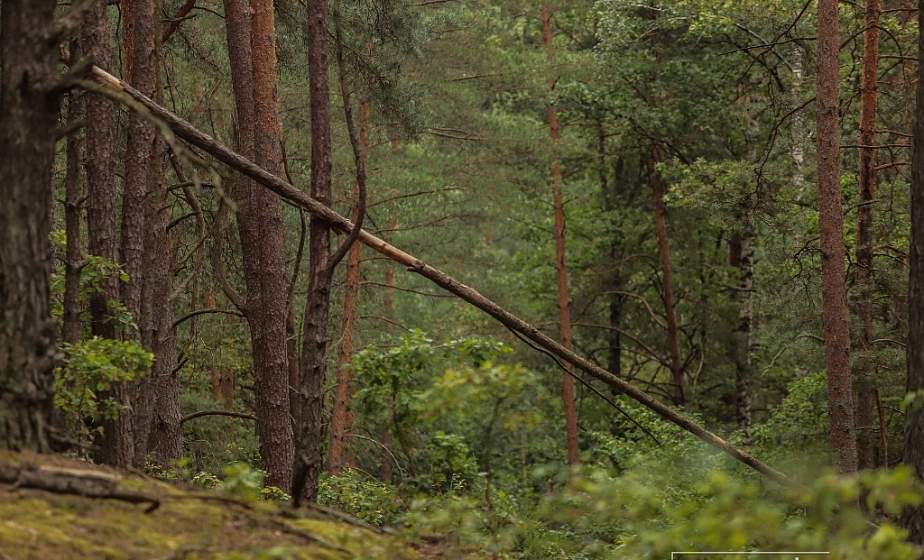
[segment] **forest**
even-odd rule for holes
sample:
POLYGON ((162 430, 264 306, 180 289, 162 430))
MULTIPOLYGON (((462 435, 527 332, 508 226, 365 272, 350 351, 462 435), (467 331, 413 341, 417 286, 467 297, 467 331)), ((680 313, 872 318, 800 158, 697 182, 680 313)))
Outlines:
POLYGON ((696 560, 810 559, 917 560, 924 558, 924 37, 922 0, 0 0, 0 558, 696 560))

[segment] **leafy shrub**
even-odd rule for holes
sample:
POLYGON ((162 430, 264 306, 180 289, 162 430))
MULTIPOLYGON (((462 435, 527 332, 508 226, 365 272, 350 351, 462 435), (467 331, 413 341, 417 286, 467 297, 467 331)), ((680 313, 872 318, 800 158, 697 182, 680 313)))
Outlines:
MULTIPOLYGON (((528 558, 576 558, 627 559, 668 558, 671 551, 724 550, 807 550, 830 551, 835 558, 862 558, 870 560, 915 560, 921 552, 904 541, 905 533, 891 522, 903 507, 921 502, 920 489, 908 468, 867 472, 856 477, 822 476, 806 487, 762 487, 757 481, 740 479, 720 470, 712 471, 686 496, 678 500, 669 484, 658 483, 657 478, 670 479, 669 472, 656 473, 635 471, 615 479, 601 469, 590 470, 573 477, 563 491, 546 497, 538 511, 541 524, 532 526, 531 532, 545 527, 568 528, 567 537, 558 534, 557 545, 565 555, 543 555, 540 542, 525 551, 528 558), (860 499, 865 500, 866 511, 879 511, 883 514, 872 524, 858 505, 860 499)), ((524 544, 536 541, 523 537, 524 544)))
POLYGON ((818 452, 827 438, 828 415, 827 410, 827 391, 825 374, 822 370, 794 380, 788 386, 788 394, 779 405, 775 407, 767 421, 754 428, 754 442, 765 451, 765 455, 774 453, 786 455, 795 449, 804 453, 808 447, 818 452))
POLYGON ((325 474, 321 479, 318 499, 319 503, 340 509, 369 523, 380 526, 394 523, 398 515, 403 509, 403 504, 394 487, 374 479, 355 469, 348 468, 336 475, 325 474))
POLYGON ((265 475, 263 471, 254 468, 246 463, 233 463, 226 466, 223 471, 224 477, 217 486, 218 490, 230 496, 247 501, 256 501, 262 499, 278 501, 285 501, 290 498, 280 488, 269 486, 264 486, 265 475))
POLYGON ((149 370, 153 362, 153 355, 142 348, 137 342, 106 339, 95 337, 72 344, 62 345, 67 359, 55 371, 54 405, 80 438, 89 438, 102 420, 115 418, 121 413, 123 405, 106 394, 115 384, 139 379, 149 370))
MULTIPOLYGON (((129 282, 130 278, 118 263, 96 255, 88 254, 83 257, 83 265, 80 270, 80 281, 78 294, 81 301, 86 301, 89 296, 101 292, 104 281, 108 279, 116 279, 120 282, 129 282)), ((51 306, 52 316, 60 321, 63 316, 63 308, 64 276, 63 270, 57 269, 52 274, 50 281, 50 290, 52 295, 51 306)), ((133 317, 126 307, 118 300, 111 299, 107 301, 108 317, 114 324, 124 328, 137 328, 133 317)), ((55 249, 63 253, 66 249, 66 237, 64 229, 57 229, 51 233, 50 240, 55 249)))

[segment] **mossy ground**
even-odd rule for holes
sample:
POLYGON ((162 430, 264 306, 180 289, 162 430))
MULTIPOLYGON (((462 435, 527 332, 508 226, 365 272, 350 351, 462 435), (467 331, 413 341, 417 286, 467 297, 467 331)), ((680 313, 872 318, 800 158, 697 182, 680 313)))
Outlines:
MULTIPOLYGON (((50 493, 44 491, 0 485, 0 559, 32 560, 70 559, 77 560, 179 559, 342 560, 415 560, 419 558, 412 548, 398 539, 338 520, 305 514, 297 516, 281 516, 284 506, 268 503, 237 503, 222 500, 219 494, 206 495, 190 491, 137 474, 120 472, 119 490, 154 496, 161 501, 160 508, 145 514, 145 506, 112 500, 50 493)), ((0 461, 61 466, 82 469, 101 469, 84 463, 54 456, 0 454, 0 461)))

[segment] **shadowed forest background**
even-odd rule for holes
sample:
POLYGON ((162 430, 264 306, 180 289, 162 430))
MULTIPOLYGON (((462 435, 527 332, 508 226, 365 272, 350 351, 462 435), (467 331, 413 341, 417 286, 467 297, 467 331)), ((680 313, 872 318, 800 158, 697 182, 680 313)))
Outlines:
MULTIPOLYGON (((426 558, 666 558, 675 550, 818 550, 840 558, 917 560, 924 544, 924 145, 922 3, 909 0, 670 0, 646 2, 623 0, 74 0, 0 1, 0 449, 57 454, 243 500, 340 510, 373 527, 394 528, 426 558)), ((22 467, 4 467, 0 454, 0 483, 58 492, 58 484, 23 482, 22 467)), ((0 544, 20 542, 0 529, 0 544)))

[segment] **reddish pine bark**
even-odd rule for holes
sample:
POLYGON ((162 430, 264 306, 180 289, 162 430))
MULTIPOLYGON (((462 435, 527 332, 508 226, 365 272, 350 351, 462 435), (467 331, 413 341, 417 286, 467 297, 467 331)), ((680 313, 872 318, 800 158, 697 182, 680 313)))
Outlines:
POLYGON ((658 146, 653 146, 649 172, 654 192, 655 216, 655 227, 662 278, 662 297, 664 305, 669 349, 670 365, 673 387, 673 402, 678 405, 685 404, 684 381, 684 373, 680 354, 679 331, 676 315, 673 289, 673 269, 668 230, 666 206, 664 202, 664 197, 666 193, 666 185, 655 167, 660 161, 660 152, 658 146))
POLYGON ((52 224, 52 172, 58 111, 58 94, 50 86, 56 84, 57 45, 48 39, 56 5, 54 0, 7 1, 0 3, 0 158, 0 282, 0 449, 50 450, 48 429, 52 411, 52 392, 56 328, 50 314, 49 291, 51 252, 48 240, 52 224))
POLYGON ((347 260, 346 279, 341 326, 341 338, 338 359, 337 381, 334 407, 331 420, 331 437, 329 459, 329 471, 336 474, 351 462, 346 446, 346 437, 351 427, 353 418, 349 408, 351 393, 350 387, 353 375, 350 363, 352 358, 354 347, 354 334, 357 312, 360 275, 360 266, 361 244, 355 242, 348 254, 347 260))
MULTIPOLYGON (((143 281, 144 223, 145 198, 147 191, 148 169, 155 133, 152 125, 135 111, 128 114, 128 131, 125 153, 125 180, 123 196, 121 234, 121 265, 130 278, 120 286, 122 301, 137 323, 141 321, 141 297, 143 281)), ((155 83, 154 1, 150 0, 137 0, 128 3, 123 22, 125 26, 124 35, 129 48, 127 60, 130 71, 127 81, 143 94, 153 98, 155 83)), ((126 335, 137 337, 139 333, 133 332, 126 335)))
MULTIPOLYGON (((558 300, 561 344, 568 349, 572 349, 572 328, 570 316, 567 267, 566 262, 566 242, 564 205, 562 189, 562 175, 560 157, 558 146, 560 128, 556 106, 550 102, 547 108, 547 115, 552 152, 550 183, 552 193, 555 229, 554 233, 556 249, 555 256, 558 290, 558 300)), ((575 465, 579 463, 577 415, 575 400, 574 378, 575 372, 572 364, 565 362, 564 366, 566 370, 563 380, 562 393, 566 432, 566 452, 569 465, 575 465)), ((551 22, 551 9, 547 4, 542 7, 543 39, 549 61, 553 59, 553 52, 551 22)), ((554 93, 556 79, 550 78, 548 84, 550 96, 554 93)))
MULTIPOLYGON (((351 365, 354 349, 354 334, 358 308, 360 279, 361 243, 354 243, 350 248, 347 258, 347 264, 341 325, 341 338, 338 358, 337 381, 334 407, 331 422, 331 438, 329 456, 329 469, 331 473, 337 474, 352 461, 346 446, 346 438, 351 428, 353 418, 349 408, 351 393, 350 387, 353 376, 351 365)), ((360 104, 359 135, 360 153, 364 161, 368 156, 368 136, 371 105, 367 97, 360 104)), ((354 223, 358 218, 359 208, 354 205, 353 216, 354 223)))
MULTIPOLYGON (((911 192, 911 226, 909 263, 908 320, 907 375, 906 391, 910 394, 920 394, 924 389, 924 345, 918 341, 924 340, 924 32, 918 38, 918 57, 916 102, 913 129, 912 177, 911 192)), ((903 460, 915 473, 919 480, 924 480, 924 408, 917 397, 914 406, 910 407, 906 413, 904 456, 903 460)), ((919 545, 924 545, 924 505, 906 508, 902 515, 902 524, 909 533, 909 540, 919 545)), ((924 0, 918 0, 918 25, 924 29, 924 0)))
MULTIPOLYGON (((294 453, 292 424, 290 418, 286 345, 287 283, 283 251, 284 239, 282 208, 278 199, 249 181, 236 177, 231 191, 238 206, 238 222, 247 291, 245 310, 250 327, 256 391, 257 430, 263 467, 268 473, 267 483, 287 491, 291 489, 291 470, 294 453)), ((249 9, 245 0, 225 0, 226 23, 237 119, 237 141, 242 150, 251 152, 257 165, 277 175, 282 175, 281 134, 277 96, 276 39, 273 4, 270 0, 252 0, 249 9)))
MULTIPOLYGON (((325 376, 325 360, 327 351, 331 272, 330 267, 330 228, 327 222, 313 215, 309 227, 309 291, 303 315, 303 332, 298 400, 295 416, 300 434, 294 475, 293 498, 297 504, 303 499, 312 501, 316 498, 320 474, 323 466, 323 384, 325 376)), ((312 145, 311 156, 311 196, 326 206, 331 203, 331 117, 328 68, 329 64, 325 0, 309 0, 307 20, 310 109, 312 145)))
POLYGON ((817 141, 816 145, 820 241, 822 260, 821 264, 823 311, 823 330, 827 373, 830 443, 838 471, 844 474, 855 472, 857 468, 857 453, 850 361, 850 335, 845 278, 845 248, 843 236, 843 218, 840 182, 838 92, 838 58, 839 44, 837 0, 819 0, 818 7, 816 70, 816 97, 817 141))
MULTIPOLYGON (((254 368, 258 385, 256 409, 261 458, 268 474, 267 483, 289 492, 291 486, 294 450, 289 398, 286 341, 286 319, 288 314, 287 285, 284 252, 284 230, 282 206, 278 199, 259 189, 254 189, 251 210, 259 217, 254 220, 256 239, 255 256, 259 261, 250 260, 245 266, 255 267, 250 273, 261 278, 259 291, 248 288, 248 311, 259 315, 260 328, 255 336, 254 368)), ((254 151, 256 164, 276 175, 282 175, 281 128, 277 91, 276 35, 272 0, 251 0, 251 41, 254 94, 254 151)))
MULTIPOLYGON (((251 32, 251 22, 248 0, 224 0, 225 24, 232 87, 235 105, 234 116, 234 133, 236 149, 251 161, 255 160, 254 151, 254 105, 253 64, 250 38, 251 32)), ((260 277, 254 274, 260 261, 257 253, 259 225, 255 217, 257 206, 252 198, 256 197, 258 186, 249 178, 241 174, 234 174, 230 179, 229 191, 237 207, 237 222, 243 262, 245 287, 249 291, 260 291, 260 277)), ((253 359, 256 363, 256 334, 259 330, 258 315, 250 312, 247 302, 241 299, 225 279, 221 283, 226 295, 245 315, 251 332, 253 359)), ((225 278, 220 253, 214 263, 216 275, 221 281, 225 278)))
MULTIPOLYGON (((142 313, 142 293, 144 277, 145 200, 147 192, 148 166, 155 133, 152 125, 135 111, 128 114, 128 132, 125 151, 124 185, 122 203, 120 262, 129 280, 120 284, 120 296, 123 304, 132 315, 136 328, 127 329, 122 335, 127 338, 140 339, 139 327, 145 319, 142 313)), ((154 3, 150 0, 140 0, 127 3, 123 21, 127 54, 128 82, 145 95, 153 96, 156 68, 154 62, 154 3)), ((104 463, 122 467, 135 464, 135 409, 132 402, 134 388, 123 382, 112 386, 111 397, 125 407, 116 419, 104 421, 98 459, 104 463)), ((139 409, 146 409, 145 404, 139 404, 139 409)), ((143 440, 145 431, 142 426, 141 432, 143 440)))
MULTIPOLYGON (((856 283, 861 296, 858 307, 861 330, 859 339, 861 351, 870 352, 873 338, 873 289, 872 282, 873 266, 874 222, 873 207, 877 186, 875 150, 865 146, 871 146, 875 144, 878 83, 879 34, 878 28, 881 9, 881 0, 867 0, 865 9, 864 60, 861 90, 861 106, 859 144, 859 184, 860 204, 857 211, 856 283)), ((868 369, 857 373, 856 383, 857 395, 856 411, 858 467, 862 469, 873 468, 877 465, 877 423, 876 404, 878 393, 874 378, 875 372, 868 369)))

